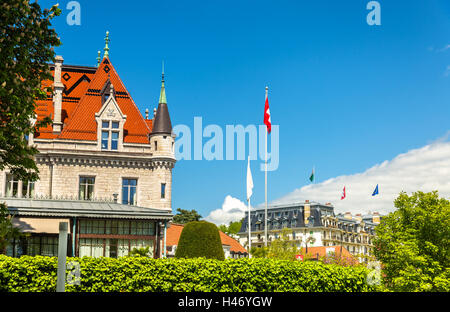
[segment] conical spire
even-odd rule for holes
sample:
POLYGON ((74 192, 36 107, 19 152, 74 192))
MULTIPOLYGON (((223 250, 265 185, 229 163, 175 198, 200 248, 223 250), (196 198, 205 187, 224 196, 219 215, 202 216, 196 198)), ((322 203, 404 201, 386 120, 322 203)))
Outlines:
POLYGON ((166 99, 164 81, 164 65, 163 63, 162 78, 162 83, 160 96, 159 103, 154 121, 153 127, 152 134, 162 134, 171 135, 172 131, 172 127, 166 99))
POLYGON ((163 60, 162 67, 162 81, 160 94, 159 103, 167 103, 165 91, 164 78, 164 62, 163 60))

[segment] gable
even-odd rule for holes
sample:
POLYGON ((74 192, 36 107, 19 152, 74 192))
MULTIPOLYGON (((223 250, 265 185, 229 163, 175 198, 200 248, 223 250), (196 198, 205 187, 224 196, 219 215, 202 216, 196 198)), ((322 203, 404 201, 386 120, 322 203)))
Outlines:
POLYGON ((88 84, 85 92, 73 110, 72 115, 68 120, 68 124, 63 129, 58 138, 65 139, 97 141, 97 123, 95 118, 97 113, 103 108, 101 92, 108 79, 113 84, 116 96, 115 100, 118 110, 122 115, 126 115, 126 121, 124 125, 124 143, 136 143, 149 144, 148 136, 151 131, 147 124, 122 82, 114 68, 108 59, 105 57, 88 84))
POLYGON ((126 119, 126 115, 124 115, 120 109, 120 108, 117 103, 114 96, 109 96, 109 97, 105 102, 99 112, 95 114, 95 116, 101 119, 126 119))

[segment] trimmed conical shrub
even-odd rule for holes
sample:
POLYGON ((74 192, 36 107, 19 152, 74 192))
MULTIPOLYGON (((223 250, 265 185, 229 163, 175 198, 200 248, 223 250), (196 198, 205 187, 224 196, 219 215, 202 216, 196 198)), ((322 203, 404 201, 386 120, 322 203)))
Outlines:
POLYGON ((179 240, 175 255, 176 258, 189 258, 204 257, 210 259, 224 260, 224 254, 218 227, 212 223, 205 221, 194 221, 186 224, 184 227, 179 240))

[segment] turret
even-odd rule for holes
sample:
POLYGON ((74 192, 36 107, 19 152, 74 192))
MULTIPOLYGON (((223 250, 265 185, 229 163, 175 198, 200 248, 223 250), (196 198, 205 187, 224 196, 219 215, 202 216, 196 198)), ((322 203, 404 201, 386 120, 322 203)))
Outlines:
POLYGON ((174 140, 175 136, 172 133, 172 127, 165 93, 164 68, 162 74, 162 82, 158 107, 156 111, 156 116, 154 117, 152 133, 150 135, 150 141, 152 153, 152 157, 154 161, 154 171, 155 181, 152 198, 154 203, 153 206, 156 208, 171 208, 172 171, 172 169, 176 161, 174 153, 174 140))

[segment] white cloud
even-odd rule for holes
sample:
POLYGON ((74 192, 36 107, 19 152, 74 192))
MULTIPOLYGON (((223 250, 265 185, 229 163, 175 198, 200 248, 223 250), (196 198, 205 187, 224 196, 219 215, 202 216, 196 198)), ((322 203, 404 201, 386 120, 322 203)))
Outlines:
POLYGON ((433 143, 397 156, 393 159, 376 165, 361 173, 341 176, 327 180, 321 183, 305 186, 290 193, 271 203, 280 204, 298 202, 308 200, 323 203, 331 202, 335 208, 335 212, 367 213, 369 211, 377 211, 384 214, 395 209, 393 202, 400 192, 405 190, 408 194, 420 190, 426 192, 438 190, 441 197, 450 197, 450 144, 439 139, 433 143), (340 197, 344 186, 346 187, 346 198, 342 201, 340 197), (379 185, 379 195, 371 196, 377 184, 379 185))
POLYGON ((224 224, 228 225, 232 221, 237 221, 244 217, 245 213, 248 209, 246 204, 240 200, 229 195, 226 195, 225 199, 221 209, 217 209, 211 212, 204 220, 217 224, 216 225, 224 224))

